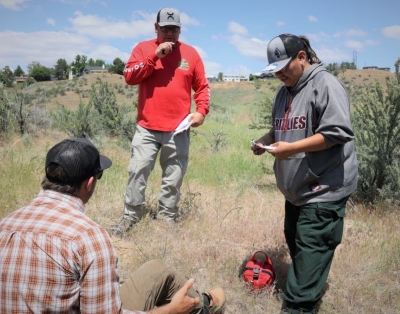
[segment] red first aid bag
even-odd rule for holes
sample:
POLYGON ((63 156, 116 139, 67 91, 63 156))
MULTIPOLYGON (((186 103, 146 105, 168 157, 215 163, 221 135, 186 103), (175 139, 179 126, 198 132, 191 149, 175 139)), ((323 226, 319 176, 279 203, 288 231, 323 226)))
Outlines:
POLYGON ((267 254, 261 251, 256 251, 250 260, 246 263, 243 274, 244 281, 248 283, 252 286, 254 290, 258 290, 270 285, 275 281, 275 272, 271 261, 267 254))

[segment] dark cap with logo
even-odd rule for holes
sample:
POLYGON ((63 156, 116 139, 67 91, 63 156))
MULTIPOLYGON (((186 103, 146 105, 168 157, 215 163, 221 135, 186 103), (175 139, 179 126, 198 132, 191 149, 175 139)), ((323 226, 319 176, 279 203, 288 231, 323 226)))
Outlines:
POLYGON ((290 34, 281 34, 281 35, 274 37, 269 43, 267 48, 268 66, 264 69, 263 73, 273 73, 277 72, 281 70, 289 63, 291 59, 297 55, 300 50, 305 50, 304 42, 297 36, 290 34))
POLYGON ((52 147, 47 153, 45 165, 46 176, 49 181, 62 184, 72 184, 81 182, 90 177, 95 175, 108 168, 111 167, 112 163, 110 159, 104 156, 100 155, 96 147, 86 138, 75 138, 71 139, 66 139, 52 147), (53 163, 59 165, 64 170, 66 177, 61 179, 53 177, 48 173, 48 166, 53 163))
POLYGON ((160 27, 167 26, 176 26, 181 27, 180 19, 180 15, 178 10, 173 8, 168 7, 160 10, 157 15, 157 23, 160 27))

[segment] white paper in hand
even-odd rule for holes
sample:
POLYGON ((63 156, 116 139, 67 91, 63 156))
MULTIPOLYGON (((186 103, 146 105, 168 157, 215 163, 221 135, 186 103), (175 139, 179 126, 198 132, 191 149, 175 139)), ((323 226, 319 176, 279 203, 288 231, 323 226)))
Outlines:
POLYGON ((189 119, 194 115, 192 114, 188 114, 181 122, 175 130, 173 136, 175 136, 189 129, 192 124, 192 121, 189 122, 189 119))
POLYGON ((256 143, 253 139, 252 141, 252 145, 253 145, 257 146, 266 150, 274 150, 275 148, 275 147, 267 145, 263 145, 260 143, 256 143))

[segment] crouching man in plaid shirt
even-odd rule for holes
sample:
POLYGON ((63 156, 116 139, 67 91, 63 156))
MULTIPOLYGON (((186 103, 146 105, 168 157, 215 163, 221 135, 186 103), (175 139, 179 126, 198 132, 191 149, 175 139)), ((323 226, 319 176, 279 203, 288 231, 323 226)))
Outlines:
POLYGON ((0 221, 0 313, 108 313, 219 313, 224 304, 225 296, 222 288, 218 287, 207 293, 198 293, 193 287, 193 278, 187 281, 176 274, 160 260, 152 260, 140 266, 120 288, 117 272, 117 256, 107 231, 85 215, 85 207, 104 171, 112 165, 111 159, 99 154, 97 149, 88 139, 66 139, 50 149, 46 156, 45 175, 40 193, 28 204, 0 221))

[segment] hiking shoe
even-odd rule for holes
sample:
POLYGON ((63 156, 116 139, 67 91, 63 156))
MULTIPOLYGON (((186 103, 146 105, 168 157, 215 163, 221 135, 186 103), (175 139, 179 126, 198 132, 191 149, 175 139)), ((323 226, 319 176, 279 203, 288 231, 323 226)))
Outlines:
POLYGON ((226 299, 224 291, 221 287, 215 287, 215 288, 205 294, 209 297, 209 313, 212 314, 222 313, 225 303, 226 299))
POLYGON ((109 234, 112 236, 120 237, 121 238, 132 229, 135 224, 135 223, 133 220, 126 217, 123 217, 119 223, 115 225, 110 226, 109 230, 109 234))

